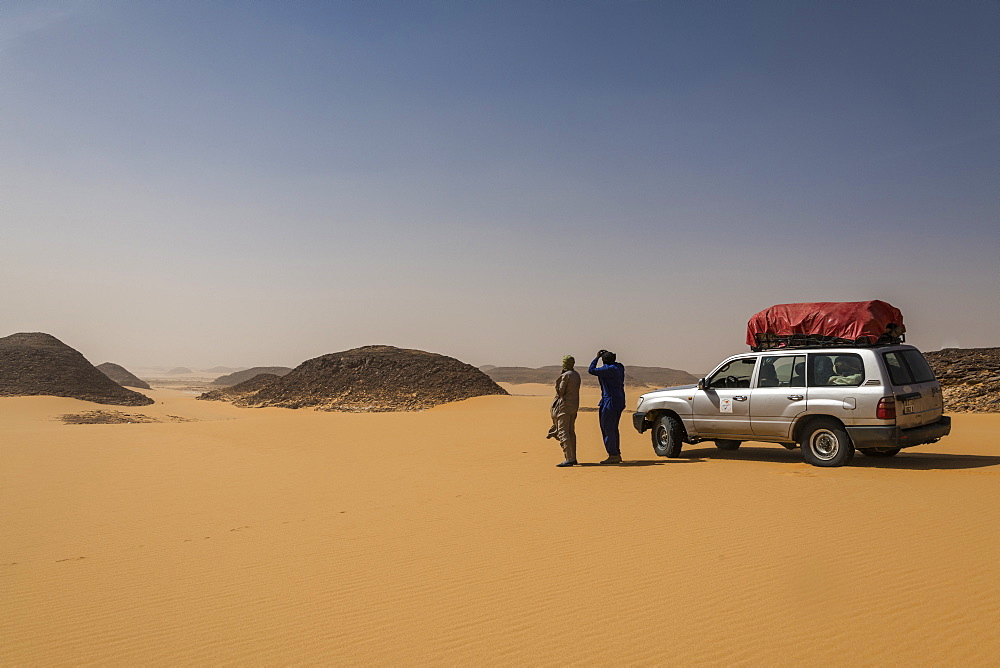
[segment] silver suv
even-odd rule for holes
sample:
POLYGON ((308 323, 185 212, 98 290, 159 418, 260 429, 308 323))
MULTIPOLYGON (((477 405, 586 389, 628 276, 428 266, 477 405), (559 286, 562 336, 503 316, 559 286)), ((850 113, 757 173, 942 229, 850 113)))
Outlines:
POLYGON ((903 448, 934 442, 950 433, 950 417, 943 415, 943 400, 939 383, 920 351, 908 344, 866 348, 854 347, 779 349, 731 356, 695 385, 666 388, 641 395, 633 420, 639 434, 651 429, 654 452, 661 457, 679 457, 683 444, 711 440, 722 450, 736 450, 744 440, 778 443, 790 449, 801 446, 804 460, 818 467, 842 466, 851 460, 856 449, 871 457, 892 457, 903 448))

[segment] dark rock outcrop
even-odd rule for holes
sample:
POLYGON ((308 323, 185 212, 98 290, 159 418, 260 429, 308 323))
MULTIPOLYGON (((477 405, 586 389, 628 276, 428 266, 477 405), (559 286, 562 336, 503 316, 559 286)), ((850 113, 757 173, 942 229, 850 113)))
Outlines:
POLYGON ((62 415, 60 419, 66 424, 126 424, 157 423, 161 420, 142 414, 132 414, 115 411, 95 410, 77 414, 70 414, 62 415))
MULTIPOLYGON (((666 387, 696 383, 699 378, 685 371, 659 367, 650 367, 626 365, 626 385, 634 387, 666 387)), ((561 367, 557 365, 546 366, 538 368, 518 367, 497 367, 488 365, 480 368, 495 381, 514 384, 533 383, 553 384, 561 372, 561 367)), ((583 385, 592 386, 599 384, 597 377, 589 374, 587 366, 576 366, 575 369, 580 373, 583 385)))
POLYGON ((291 368, 278 366, 279 367, 255 367, 221 376, 212 381, 212 385, 231 386, 239 384, 251 379, 260 374, 271 374, 279 376, 284 376, 293 370, 291 368))
POLYGON ((924 354, 941 384, 945 405, 945 410, 949 412, 1000 412, 1000 348, 985 348, 969 349, 950 348, 924 354))
POLYGON ((478 369, 453 358, 433 353, 386 346, 366 346, 360 348, 324 355, 304 362, 285 376, 266 384, 253 394, 239 401, 239 405, 258 407, 314 408, 319 410, 359 412, 417 411, 446 403, 484 395, 507 395, 506 391, 478 369))
POLYGON ((206 392, 195 398, 201 400, 226 401, 243 406, 249 405, 254 395, 262 388, 279 379, 279 375, 267 373, 262 373, 235 385, 224 387, 206 392))
POLYGON ((123 367, 114 363, 106 362, 95 367, 118 384, 127 387, 134 387, 142 389, 151 389, 150 385, 133 374, 123 367))
POLYGON ((26 396, 45 395, 74 398, 103 404, 133 406, 148 405, 154 403, 149 397, 122 387, 96 368, 80 353, 51 335, 43 333, 17 333, 0 339, 0 396, 26 396))

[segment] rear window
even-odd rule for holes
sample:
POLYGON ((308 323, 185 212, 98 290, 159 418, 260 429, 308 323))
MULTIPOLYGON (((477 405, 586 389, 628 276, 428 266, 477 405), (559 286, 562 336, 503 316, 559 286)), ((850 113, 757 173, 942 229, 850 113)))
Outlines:
POLYGON ((934 381, 935 377, 932 370, 921 353, 916 350, 904 350, 884 353, 883 357, 885 361, 893 385, 917 384, 934 381))
POLYGON ((903 357, 910 369, 914 382, 919 383, 930 382, 935 380, 935 375, 923 356, 918 350, 906 350, 902 352, 903 357))

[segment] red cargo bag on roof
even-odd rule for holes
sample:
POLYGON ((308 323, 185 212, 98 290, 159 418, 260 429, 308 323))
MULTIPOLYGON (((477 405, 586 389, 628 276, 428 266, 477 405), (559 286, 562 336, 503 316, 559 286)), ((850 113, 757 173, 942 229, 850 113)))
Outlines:
POLYGON ((748 321, 746 342, 752 349, 757 350, 785 347, 826 345, 872 345, 902 342, 905 329, 900 311, 886 302, 878 300, 859 302, 831 302, 784 304, 772 306, 757 313, 748 321))

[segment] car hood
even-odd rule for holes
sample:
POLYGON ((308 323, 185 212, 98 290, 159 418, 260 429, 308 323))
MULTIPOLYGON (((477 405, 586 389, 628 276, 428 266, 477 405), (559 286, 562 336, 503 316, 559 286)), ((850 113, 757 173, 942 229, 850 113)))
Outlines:
POLYGON ((671 386, 654 391, 656 392, 660 392, 674 390, 686 390, 693 389, 697 388, 697 384, 689 384, 687 385, 671 386))
POLYGON ((695 383, 690 385, 672 385, 669 387, 662 388, 665 390, 692 390, 699 385, 695 383))

